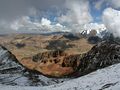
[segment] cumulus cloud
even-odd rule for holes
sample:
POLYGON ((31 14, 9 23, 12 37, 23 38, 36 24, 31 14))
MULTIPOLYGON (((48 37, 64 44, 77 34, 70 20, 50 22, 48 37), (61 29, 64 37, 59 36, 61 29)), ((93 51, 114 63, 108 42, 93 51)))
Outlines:
POLYGON ((103 15, 103 21, 105 25, 109 32, 113 33, 114 36, 119 37, 120 37, 120 11, 112 9, 113 8, 108 8, 104 10, 103 15))
POLYGON ((7 26, 6 30, 7 29, 15 31, 19 31, 19 30, 23 31, 28 32, 29 29, 29 31, 36 30, 34 31, 42 30, 40 31, 46 30, 44 31, 55 30, 65 30, 69 31, 76 30, 76 31, 81 30, 82 25, 88 23, 92 21, 92 17, 90 13, 89 6, 89 1, 87 0, 34 0, 10 0, 12 1, 6 0, 0 0, 0 23, 1 25, 2 27, 3 28, 7 26), (49 18, 50 20, 52 16, 53 17, 55 18, 52 18, 52 21, 48 20, 49 18), (2 24, 1 23, 1 22, 3 23, 4 20, 4 25, 2 24))
POLYGON ((110 4, 114 7, 112 8, 119 9, 120 9, 120 0, 111 0, 110 4))
POLYGON ((120 9, 120 0, 98 0, 95 4, 95 8, 99 10, 100 10, 103 5, 105 5, 111 7, 115 9, 120 9))
POLYGON ((48 31, 52 30, 51 31, 55 30, 56 31, 63 30, 67 31, 80 32, 82 28, 83 30, 83 25, 92 21, 92 17, 90 13, 89 0, 41 0, 43 1, 39 0, 11 0, 10 4, 8 0, 0 0, 0 23, 2 27, 2 28, 9 29, 8 31, 10 30, 23 32, 31 32, 48 31), (3 23, 4 20, 4 24, 5 25, 1 24, 1 22, 3 23), (52 20, 48 20, 51 19, 52 17, 52 20), (8 26, 7 27, 7 28, 4 27, 8 26))
POLYGON ((71 26, 74 27, 83 25, 92 21, 92 17, 90 13, 90 9, 88 0, 67 0, 65 4, 65 8, 67 9, 66 13, 61 15, 58 19, 59 22, 65 24, 69 25, 69 26, 73 25, 71 26))
POLYGON ((0 22, 0 34, 5 34, 12 33, 16 33, 16 31, 14 31, 14 30, 10 28, 10 24, 7 24, 9 23, 3 20, 1 21, 0 22))
POLYGON ((49 27, 51 25, 51 21, 45 18, 42 18, 41 23, 41 25, 44 25, 49 27))
POLYGON ((45 33, 52 32, 63 31, 67 31, 67 28, 59 23, 54 24, 53 25, 51 21, 46 18, 42 18, 40 22, 38 21, 32 22, 28 16, 25 16, 21 18, 16 20, 12 23, 11 22, 10 27, 11 29, 17 31, 15 32, 24 33, 45 33))
POLYGON ((105 1, 106 0, 100 0, 95 3, 95 8, 98 10, 100 10, 102 5, 105 1))

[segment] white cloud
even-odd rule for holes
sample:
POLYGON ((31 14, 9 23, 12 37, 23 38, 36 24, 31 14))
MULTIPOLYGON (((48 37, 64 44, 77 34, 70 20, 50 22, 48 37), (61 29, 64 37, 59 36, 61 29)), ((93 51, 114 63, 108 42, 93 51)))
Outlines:
POLYGON ((117 9, 120 8, 120 0, 108 0, 112 2, 110 2, 114 9, 115 8, 117 9))
POLYGON ((89 5, 89 4, 88 0, 67 0, 66 3, 66 8, 67 12, 59 17, 58 16, 58 20, 61 24, 62 23, 66 24, 71 27, 75 30, 77 27, 75 26, 79 26, 78 30, 79 29, 80 31, 80 27, 83 25, 92 21, 92 16, 91 16, 89 8, 90 8, 89 5))
MULTIPOLYGON (((2 15, 0 15, 0 21, 2 17, 5 21, 6 20, 6 25, 9 27, 6 29, 10 29, 9 28, 14 31, 28 32, 43 31, 54 31, 52 30, 59 31, 73 31, 77 32, 81 31, 82 28, 83 30, 83 25, 92 21, 92 17, 90 13, 89 2, 88 0, 51 0, 49 3, 49 0, 42 0, 44 1, 36 0, 38 1, 29 0, 23 1, 25 0, 18 1, 20 2, 14 5, 11 3, 15 2, 14 3, 17 1, 13 0, 11 1, 10 6, 5 0, 1 0, 3 1, 0 1, 0 13, 1 11, 2 15), (53 18, 55 22, 51 22, 51 21, 47 19, 52 17, 50 16, 54 16, 55 14, 55 18, 53 18), (9 6, 9 8, 5 8, 4 10, 3 6, 5 3, 5 6, 9 6), (29 18, 30 15, 33 18, 29 18), (10 20, 6 19, 8 18, 10 18, 10 20), (21 8, 20 10, 17 8, 21 8), (21 3, 20 4, 20 5, 17 4, 21 3), (19 13, 17 12, 20 11, 19 13), (19 14, 20 12, 20 16, 19 14), (6 12, 3 12, 4 11, 6 12), (31 20, 32 19, 34 20, 31 20)), ((5 27, 5 25, 1 26, 4 27, 5 27)))
MULTIPOLYGON (((89 7, 89 3, 88 0, 66 0, 66 2, 63 8, 65 8, 63 9, 67 11, 65 12, 60 12, 65 14, 62 14, 58 17, 56 17, 58 21, 59 22, 52 22, 46 18, 41 18, 41 20, 38 20, 38 18, 32 21, 30 19, 28 16, 23 16, 23 17, 16 20, 14 20, 14 22, 10 24, 11 29, 18 31, 24 32, 24 31, 26 32, 35 31, 37 32, 42 31, 46 32, 51 31, 66 31, 77 32, 81 32, 83 29, 84 24, 90 23, 92 21, 92 17, 90 13, 89 7)), ((30 10, 30 14, 34 16, 35 17, 37 17, 38 12, 35 8, 31 8, 30 10)))
POLYGON ((114 36, 119 37, 120 37, 120 11, 115 10, 111 8, 108 8, 104 10, 103 15, 103 21, 106 27, 109 31, 109 32, 113 33, 114 36))
POLYGON ((102 5, 105 1, 106 0, 100 0, 96 3, 95 4, 95 8, 99 10, 100 10, 102 5))
POLYGON ((42 18, 40 22, 36 21, 37 22, 32 22, 28 16, 25 16, 21 18, 16 20, 12 23, 11 23, 10 27, 13 31, 14 30, 18 32, 26 33, 33 32, 31 33, 35 32, 33 33, 40 33, 38 32, 44 33, 49 32, 64 31, 69 31, 66 27, 60 24, 61 23, 52 24, 52 22, 46 18, 42 18))
POLYGON ((0 23, 0 34, 6 34, 13 33, 17 33, 15 31, 10 28, 10 23, 7 22, 3 20, 1 20, 0 23))
POLYGON ((99 10, 101 9, 102 5, 105 5, 111 7, 115 9, 119 9, 120 7, 120 0, 100 0, 95 3, 95 8, 99 10))
POLYGON ((45 18, 42 18, 41 23, 41 25, 50 26, 51 25, 51 21, 45 18))

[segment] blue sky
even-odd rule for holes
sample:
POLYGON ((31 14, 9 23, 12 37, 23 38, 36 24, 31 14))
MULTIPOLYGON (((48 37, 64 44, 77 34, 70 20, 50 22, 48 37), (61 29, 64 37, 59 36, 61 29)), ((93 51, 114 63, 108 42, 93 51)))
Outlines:
MULTIPOLYGON (((91 14, 94 19, 93 23, 94 22, 101 22, 101 18, 103 11, 105 8, 103 8, 103 7, 99 10, 96 9, 94 4, 96 4, 94 3, 98 1, 94 0, 89 0, 90 4, 90 10, 91 14)), ((105 4, 104 3, 104 5, 105 5, 105 4)))

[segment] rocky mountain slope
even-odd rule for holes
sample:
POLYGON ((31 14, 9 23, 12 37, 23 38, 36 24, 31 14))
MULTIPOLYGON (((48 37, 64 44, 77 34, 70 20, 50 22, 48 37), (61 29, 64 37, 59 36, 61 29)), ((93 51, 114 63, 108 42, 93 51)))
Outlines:
POLYGON ((0 44, 1 44, 11 51, 17 58, 20 62, 21 60, 21 59, 25 57, 29 57, 35 55, 39 53, 45 52, 51 50, 62 49, 66 51, 68 51, 68 53, 78 53, 76 54, 87 52, 93 47, 93 44, 88 43, 87 39, 85 38, 80 38, 76 36, 72 36, 68 34, 68 35, 61 34, 59 35, 38 35, 22 34, 18 35, 20 34, 16 35, 4 36, 0 36, 0 42, 1 40, 0 44))
MULTIPOLYGON (((75 65, 70 64, 69 66, 69 62, 67 62, 67 60, 72 62, 75 61, 74 63, 76 63, 76 60, 73 60, 77 58, 77 57, 79 58, 78 54, 81 54, 89 51, 93 46, 93 44, 89 44, 89 43, 86 38, 81 37, 71 34, 67 33, 69 34, 52 35, 48 36, 42 35, 33 35, 23 34, 19 35, 9 36, 0 37, 1 42, 0 43, 13 53, 16 57, 19 62, 23 65, 29 69, 34 70, 36 70, 40 72, 41 74, 41 72, 45 75, 56 76, 58 77, 70 74, 76 71, 77 66, 79 65, 75 64, 75 65), (55 50, 60 50, 64 52, 60 53, 64 55, 59 55, 55 56, 50 53, 55 52, 57 51, 55 50), (33 57, 37 56, 41 56, 42 54, 44 58, 42 58, 37 62, 36 63, 33 59, 33 57), (43 62, 49 61, 45 64, 41 63, 41 61, 45 61, 43 62), (44 54, 49 55, 49 57, 44 55, 44 54), (49 70, 49 68, 54 68, 51 70, 49 70), (45 66, 47 68, 42 68, 45 66), (66 62, 68 65, 65 65, 66 62), (71 60, 69 59, 72 58, 71 60), (73 55, 73 58, 72 57, 73 55), (43 60, 44 59, 46 60, 43 60), (61 62, 58 62, 59 61, 61 62), (57 62, 59 63, 56 63, 57 62)), ((79 64, 79 60, 77 59, 78 64, 79 64)))
POLYGON ((39 87, 41 86, 36 87, 32 87, 26 86, 27 87, 13 86, 6 86, 0 85, 0 90, 9 90, 7 89, 12 90, 119 90, 120 88, 120 64, 117 64, 113 65, 109 67, 102 69, 96 71, 89 74, 85 76, 80 77, 69 81, 66 81, 62 83, 49 86, 39 87))
POLYGON ((79 69, 79 73, 80 75, 84 74, 83 75, 98 69, 102 68, 118 63, 120 63, 120 44, 116 42, 112 41, 114 42, 110 41, 104 41, 94 46, 89 52, 84 54, 82 58, 80 60, 81 64, 80 62, 79 69))
MULTIPOLYGON (((20 38, 22 39, 17 38, 14 40, 12 40, 12 43, 8 44, 9 48, 13 45, 13 51, 11 47, 11 52, 4 47, 0 45, 0 84, 3 85, 10 85, 15 86, 13 85, 24 86, 45 86, 56 84, 53 86, 49 86, 52 90, 54 89, 56 90, 59 85, 55 85, 57 84, 66 82, 67 80, 71 80, 74 78, 78 78, 78 83, 82 83, 79 79, 78 77, 88 77, 86 76, 82 76, 88 74, 96 70, 107 67, 114 64, 120 63, 120 44, 114 41, 110 40, 101 42, 94 46, 93 46, 91 50, 89 45, 84 38, 73 40, 72 43, 67 39, 62 36, 58 37, 53 36, 52 39, 48 38, 44 39, 43 42, 48 43, 55 40, 61 40, 65 41, 66 45, 70 44, 74 44, 76 49, 82 49, 80 52, 74 51, 74 48, 68 49, 62 50, 64 49, 52 50, 47 50, 40 52, 38 52, 42 50, 37 50, 37 48, 41 48, 40 47, 34 46, 33 42, 38 42, 34 40, 38 40, 40 39, 35 37, 29 38, 23 37, 20 38), (33 54, 31 51, 35 52, 34 51, 34 50, 29 51, 31 54, 27 56, 26 54, 30 48, 26 48, 30 45, 32 45, 29 47, 33 47, 38 51, 33 54), (23 50, 25 51, 20 53, 20 52, 16 54, 14 50, 23 50), (18 56, 21 54, 26 55, 24 56, 18 56), (68 78, 60 78, 61 77, 62 77, 65 76, 68 78), (85 50, 88 45, 89 49, 85 50), (77 48, 77 45, 81 47, 77 48), (69 76, 74 77, 72 78, 68 77, 69 76), (55 77, 59 77, 59 78, 55 78, 55 77), (16 42, 17 39, 17 44, 16 42), (81 43, 82 40, 82 45, 81 43), (77 44, 80 43, 79 45, 77 44), (47 76, 42 76, 45 75, 47 76), (51 77, 53 78, 48 78, 51 77)), ((60 90, 62 89, 64 90, 69 89, 73 90, 78 88, 78 90, 81 88, 79 86, 73 87, 72 88, 72 84, 70 87, 65 86, 65 88, 60 87, 60 90)), ((106 83, 106 80, 104 84, 100 89, 103 89, 114 84, 117 85, 117 83, 106 83)), ((92 88, 90 83, 88 86, 82 88, 89 88, 89 86, 92 88)), ((41 88, 42 89, 48 89, 49 87, 41 88)), ((45 50, 45 47, 50 44, 47 44, 44 48, 45 50)), ((97 81, 93 83, 98 83, 97 81)), ((6 46, 5 42, 4 45, 6 46)), ((118 66, 113 65, 116 67, 118 66)), ((77 79, 74 79, 76 80, 75 83, 77 79)))
POLYGON ((89 52, 81 54, 73 54, 69 55, 69 54, 59 50, 57 51, 52 51, 36 54, 35 56, 26 58, 23 58, 22 61, 24 61, 25 66, 27 63, 29 61, 35 62, 31 65, 33 66, 29 65, 27 66, 29 69, 37 71, 45 75, 51 76, 54 77, 61 77, 71 75, 74 77, 78 77, 89 73, 98 69, 102 68, 118 63, 120 63, 120 45, 118 43, 105 41, 94 46, 89 52), (26 64, 25 65, 25 60, 26 62, 26 64), (30 66, 31 68, 29 68, 30 66))
POLYGON ((23 70, 24 68, 22 68, 22 67, 14 55, 4 47, 3 46, 0 46, 0 73, 8 73, 9 72, 9 73, 12 73, 15 72, 16 73, 15 71, 18 71, 21 72, 21 70, 23 70), (20 71, 19 71, 20 70, 20 71))
POLYGON ((78 67, 80 63, 80 61, 81 55, 77 54, 69 55, 70 54, 63 52, 65 51, 57 50, 55 51, 49 51, 41 53, 39 53, 35 55, 32 57, 23 58, 22 60, 24 64, 23 65, 32 70, 38 71, 39 72, 45 75, 55 77, 62 77, 66 75, 69 75, 77 71, 78 67), (31 61, 34 63, 31 65, 26 63, 29 61, 31 61))
POLYGON ((63 79, 49 78, 39 74, 33 72, 28 70, 28 69, 22 66, 22 64, 20 64, 14 55, 4 47, 2 46, 0 46, 0 84, 5 85, 9 85, 16 86, 14 85, 21 86, 45 86, 54 84, 62 82, 67 80, 69 79, 63 79))

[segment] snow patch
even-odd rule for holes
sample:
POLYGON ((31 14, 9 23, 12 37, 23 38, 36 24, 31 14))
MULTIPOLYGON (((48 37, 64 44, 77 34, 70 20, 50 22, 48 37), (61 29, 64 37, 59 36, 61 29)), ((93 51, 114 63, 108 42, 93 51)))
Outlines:
POLYGON ((98 70, 85 76, 72 80, 64 82, 60 84, 50 85, 52 86, 38 87, 28 87, 12 86, 4 86, 0 85, 0 90, 9 90, 7 89, 12 90, 91 90, 89 89, 94 90, 102 89, 113 90, 119 90, 120 88, 120 64, 116 64, 106 68, 98 70))

